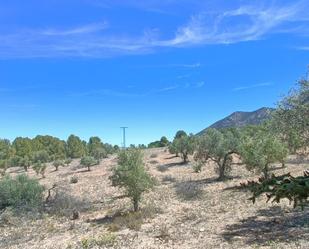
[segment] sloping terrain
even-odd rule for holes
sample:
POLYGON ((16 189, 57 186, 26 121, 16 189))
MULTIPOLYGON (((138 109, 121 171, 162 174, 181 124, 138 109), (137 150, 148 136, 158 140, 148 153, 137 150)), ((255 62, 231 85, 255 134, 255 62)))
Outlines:
POLYGON ((213 128, 220 129, 224 128, 241 127, 249 125, 257 125, 261 124, 271 118, 271 113, 275 110, 271 108, 268 108, 264 107, 252 112, 242 112, 238 111, 233 113, 227 117, 223 119, 218 121, 210 126, 199 133, 198 134, 200 135, 204 133, 208 128, 213 128))
MULTIPOLYGON (((157 248, 191 249, 220 248, 309 248, 309 229, 308 210, 293 209, 287 201, 280 204, 265 203, 265 198, 260 198, 254 206, 248 199, 250 194, 239 188, 239 184, 249 179, 256 179, 257 176, 249 172, 239 163, 234 165, 230 174, 231 179, 224 182, 217 182, 215 173, 212 165, 206 165, 201 173, 193 173, 192 163, 183 165, 180 159, 170 154, 164 149, 145 150, 145 161, 150 172, 157 180, 157 184, 153 191, 145 194, 141 204, 141 212, 134 214, 130 212, 132 206, 129 200, 123 196, 122 192, 111 186, 109 179, 111 173, 110 169, 117 163, 114 156, 104 160, 90 172, 78 167, 78 160, 74 161, 70 166, 61 168, 56 172, 52 166, 48 167, 45 179, 39 180, 47 189, 57 184, 58 197, 53 195, 54 201, 51 205, 46 207, 49 213, 15 216, 9 211, 5 211, 0 217, 0 249, 16 249, 25 248, 29 249, 110 248, 152 249, 157 248), (72 211, 80 211, 80 219, 72 220, 72 211), (78 183, 71 183, 71 176, 77 177, 78 183)), ((294 175, 300 175, 309 164, 297 164, 291 156, 286 167, 282 169, 279 165, 275 165, 274 173, 278 174, 290 172, 294 175)), ((23 169, 13 168, 11 174, 23 173, 23 169)), ((30 169, 29 174, 34 177, 38 177, 30 169)))

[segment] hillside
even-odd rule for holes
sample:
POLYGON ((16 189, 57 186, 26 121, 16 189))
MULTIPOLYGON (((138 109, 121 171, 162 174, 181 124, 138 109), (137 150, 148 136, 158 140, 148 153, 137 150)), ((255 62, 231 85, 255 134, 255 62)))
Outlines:
MULTIPOLYGON (((38 179, 49 190, 56 182, 58 195, 53 195, 54 200, 48 212, 33 218, 34 214, 15 216, 9 209, 0 215, 0 248, 7 249, 87 249, 111 248, 120 249, 168 249, 243 248, 247 249, 260 248, 270 249, 279 248, 309 248, 309 241, 308 210, 301 212, 294 210, 286 199, 280 203, 266 203, 264 198, 259 198, 254 206, 248 199, 251 194, 238 188, 240 183, 249 180, 258 179, 256 175, 246 170, 244 166, 239 164, 233 167, 228 181, 220 182, 216 181, 217 175, 212 164, 205 166, 200 174, 192 172, 192 160, 187 164, 183 164, 180 158, 175 157, 163 148, 145 150, 145 163, 150 174, 157 179, 157 184, 153 191, 142 196, 141 211, 136 214, 131 214, 132 205, 119 189, 112 187, 109 178, 112 169, 117 162, 115 156, 111 156, 103 161, 89 172, 79 167, 79 160, 75 160, 67 167, 62 167, 56 172, 53 166, 49 165, 44 179, 38 177, 31 168, 27 174, 38 179), (80 213, 80 219, 72 220, 72 211, 77 209, 80 213), (73 184, 70 180, 74 175, 79 181, 73 184)), ((290 172, 294 175, 301 175, 307 164, 296 164, 292 158, 287 161, 286 168, 280 168, 280 164, 273 166, 273 173, 280 174, 290 172)), ((24 173, 23 168, 9 168, 9 174, 14 175, 24 173)))
POLYGON ((225 118, 218 121, 207 128, 201 131, 198 135, 203 134, 207 129, 212 128, 220 129, 225 128, 238 127, 242 127, 248 125, 258 125, 264 122, 270 118, 271 114, 274 110, 275 109, 271 108, 264 107, 255 111, 249 112, 244 112, 240 111, 232 113, 232 114, 225 118))

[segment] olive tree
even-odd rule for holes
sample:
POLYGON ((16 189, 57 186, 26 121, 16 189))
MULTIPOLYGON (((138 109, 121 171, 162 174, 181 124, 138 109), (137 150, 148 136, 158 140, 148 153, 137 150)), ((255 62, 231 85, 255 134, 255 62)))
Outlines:
POLYGON ((28 156, 22 157, 15 155, 14 155, 9 158, 10 159, 5 160, 7 163, 8 167, 23 167, 25 171, 28 171, 28 169, 31 165, 31 161, 28 156))
POLYGON ((282 140, 286 142, 291 152, 295 153, 299 152, 304 153, 306 152, 309 144, 309 81, 304 79, 303 79, 298 82, 298 88, 291 90, 289 94, 279 102, 276 110, 274 113, 272 121, 272 128, 277 131, 282 140))
POLYGON ((37 151, 33 152, 32 156, 32 160, 35 164, 37 162, 46 163, 50 161, 50 157, 47 151, 45 150, 40 150, 42 151, 37 151))
POLYGON ((180 138, 184 136, 187 136, 187 133, 185 131, 181 130, 180 130, 176 132, 174 139, 176 139, 180 138))
POLYGON ((180 137, 175 139, 174 142, 173 141, 175 147, 176 153, 179 153, 185 164, 188 160, 189 155, 193 155, 195 148, 195 140, 193 135, 188 136, 186 135, 180 137))
POLYGON ((46 164, 39 161, 37 161, 32 167, 34 171, 35 171, 37 175, 41 174, 42 178, 45 178, 45 174, 46 168, 47 167, 46 164))
POLYGON ((97 161, 94 157, 88 156, 83 157, 80 161, 80 164, 83 166, 88 168, 88 171, 91 171, 91 167, 98 164, 98 159, 97 161))
POLYGON ((0 139, 0 160, 6 160, 10 158, 13 154, 13 149, 9 140, 5 139, 0 139))
MULTIPOLYGON (((103 157, 98 156, 104 149, 104 145, 99 137, 90 137, 89 141, 87 145, 89 155, 97 158, 98 159, 102 159, 103 157)), ((106 155, 106 152, 105 153, 106 155)))
POLYGON ((269 172, 271 164, 278 162, 283 163, 288 154, 288 150, 284 143, 278 138, 275 135, 268 132, 261 131, 257 133, 252 137, 245 137, 242 142, 241 148, 240 150, 243 163, 245 164, 248 170, 254 170, 252 171, 262 172, 265 179, 269 178, 269 172))
POLYGON ((41 136, 43 135, 39 135, 32 139, 32 150, 35 151, 40 151, 45 150, 48 154, 52 160, 57 160, 66 158, 65 157, 66 152, 65 149, 65 141, 63 141, 58 138, 51 136, 47 135, 41 136))
POLYGON ((70 135, 68 139, 66 144, 67 156, 71 158, 79 158, 83 157, 86 153, 86 146, 84 142, 77 136, 73 135, 70 135))
POLYGON ((29 138, 18 137, 13 141, 12 146, 15 152, 15 155, 22 157, 28 156, 29 157, 31 156, 32 152, 32 140, 29 138))
POLYGON ((91 156, 95 158, 95 159, 99 161, 104 158, 107 158, 107 151, 102 147, 103 148, 97 147, 99 148, 94 148, 91 154, 91 156))
POLYGON ((178 154, 174 141, 169 145, 168 149, 170 154, 175 154, 177 158, 178 156, 178 154))
POLYGON ((205 134, 204 134, 198 139, 197 152, 194 159, 200 163, 206 163, 209 161, 213 161, 216 166, 216 170, 218 174, 218 180, 225 180, 227 172, 231 169, 232 159, 232 154, 238 154, 240 140, 240 136, 237 130, 231 130, 221 131, 214 129, 208 129, 205 134))
POLYGON ((134 208, 134 212, 138 211, 139 207, 139 203, 144 192, 152 188, 154 184, 152 177, 146 172, 143 160, 143 155, 140 150, 133 149, 131 150, 123 150, 119 152, 118 157, 118 165, 113 169, 113 173, 110 179, 112 181, 112 185, 121 188, 125 189, 127 196, 131 198, 134 208))
POLYGON ((55 167, 55 171, 59 171, 58 170, 60 166, 64 166, 64 162, 61 160, 57 160, 53 162, 53 166, 55 167))
POLYGON ((19 166, 25 168, 23 169, 27 172, 29 167, 31 166, 31 159, 30 161, 29 157, 25 156, 26 157, 21 158, 19 162, 19 166))

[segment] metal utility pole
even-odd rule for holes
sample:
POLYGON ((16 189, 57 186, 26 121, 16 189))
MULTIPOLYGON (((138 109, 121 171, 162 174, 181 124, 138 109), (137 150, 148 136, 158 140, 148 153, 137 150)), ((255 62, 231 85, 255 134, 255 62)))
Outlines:
POLYGON ((126 149, 126 129, 129 127, 121 127, 119 128, 123 129, 123 148, 126 149))

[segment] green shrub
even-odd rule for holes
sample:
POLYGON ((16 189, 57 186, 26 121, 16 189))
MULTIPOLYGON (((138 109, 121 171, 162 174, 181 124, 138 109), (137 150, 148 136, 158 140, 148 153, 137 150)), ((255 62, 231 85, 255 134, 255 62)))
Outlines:
POLYGON ((76 176, 72 176, 70 179, 70 183, 73 184, 77 183, 78 181, 78 177, 76 176))
POLYGON ((68 189, 59 188, 59 190, 57 187, 53 189, 53 193, 48 200, 46 208, 46 210, 49 214, 59 216, 72 217, 72 215, 74 215, 74 212, 80 213, 78 212, 89 210, 90 206, 90 204, 89 200, 80 198, 69 193, 68 189))
POLYGON ((72 159, 71 158, 67 158, 64 162, 65 165, 68 166, 72 163, 72 159))
POLYGON ((122 228, 126 227, 132 230, 139 231, 143 223, 144 218, 143 217, 143 213, 140 211, 137 212, 128 212, 116 217, 113 222, 111 227, 115 229, 115 227, 122 228))
POLYGON ((157 158, 158 156, 158 154, 154 153, 150 155, 150 158, 157 158))
POLYGON ((193 171, 196 173, 200 173, 202 170, 203 163, 198 161, 197 163, 196 161, 193 165, 193 171))
POLYGON ((40 208, 42 204, 44 187, 40 185, 38 180, 29 178, 27 175, 23 174, 16 177, 15 179, 10 176, 6 176, 0 180, 0 210, 7 207, 11 207, 15 209, 23 209, 27 210, 36 209, 40 208))
POLYGON ((0 160, 0 174, 3 175, 4 175, 6 171, 9 166, 9 164, 7 160, 0 160))
POLYGON ((87 238, 83 238, 81 241, 81 245, 83 249, 97 248, 98 247, 100 248, 113 247, 117 241, 117 236, 112 233, 107 233, 97 237, 87 238))

